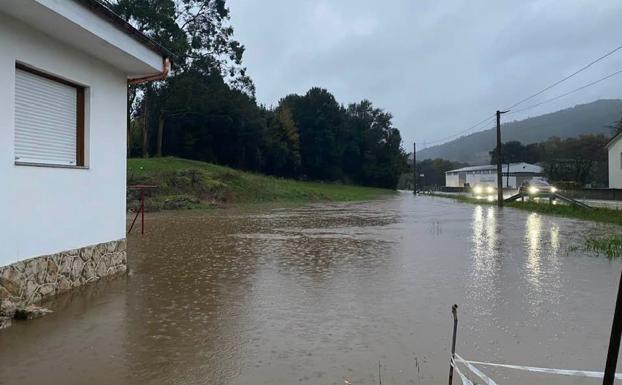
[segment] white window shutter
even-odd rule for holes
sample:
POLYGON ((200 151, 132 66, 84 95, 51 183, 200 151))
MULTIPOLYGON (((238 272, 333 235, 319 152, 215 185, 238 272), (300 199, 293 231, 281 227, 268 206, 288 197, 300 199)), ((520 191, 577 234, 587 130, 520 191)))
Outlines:
POLYGON ((59 165, 76 165, 77 129, 77 89, 72 87, 16 68, 15 107, 15 162, 37 163, 59 165))

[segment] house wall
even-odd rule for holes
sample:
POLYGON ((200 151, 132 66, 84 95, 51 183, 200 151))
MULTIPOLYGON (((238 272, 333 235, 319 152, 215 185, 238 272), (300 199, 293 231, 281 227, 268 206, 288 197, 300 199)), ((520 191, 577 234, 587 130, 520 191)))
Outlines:
MULTIPOLYGON (((496 172, 492 173, 488 173, 478 174, 468 173, 466 177, 466 181, 470 186, 474 186, 477 184, 490 185, 496 187, 497 185, 497 177, 496 172)), ((502 184, 504 188, 517 188, 517 177, 511 174, 509 176, 503 175, 502 180, 502 184)))
POLYGON ((608 147, 608 157, 609 179, 609 187, 618 189, 622 188, 622 140, 619 139, 608 147))
POLYGON ((461 187, 460 185, 459 174, 452 174, 446 173, 446 181, 445 186, 450 187, 461 187))
POLYGON ((467 173, 466 178, 466 182, 472 187, 478 184, 482 184, 487 185, 496 186, 496 173, 487 173, 483 174, 477 173, 467 173))
POLYGON ((3 217, 0 223, 0 267, 26 259, 123 239, 125 238, 126 138, 126 76, 109 65, 48 37, 6 15, 0 13, 0 96, 0 208, 3 217), (86 95, 86 169, 71 169, 14 165, 14 114, 15 64, 16 60, 88 87, 86 95))

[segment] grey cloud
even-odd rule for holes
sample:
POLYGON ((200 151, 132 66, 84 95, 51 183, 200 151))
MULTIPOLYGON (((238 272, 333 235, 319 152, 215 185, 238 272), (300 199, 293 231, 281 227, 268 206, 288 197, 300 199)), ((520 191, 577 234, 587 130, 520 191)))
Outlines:
MULTIPOLYGON (((258 101, 267 105, 275 105, 281 97, 293 92, 303 93, 312 86, 326 87, 343 103, 351 103, 366 98, 394 114, 394 122, 402 133, 405 148, 409 149, 413 140, 423 144, 452 134, 555 81, 596 57, 622 43, 621 2, 617 0, 582 1, 553 0, 501 1, 467 0, 426 1, 404 0, 379 1, 375 0, 229 0, 236 36, 247 48, 245 63, 256 84, 258 101)), ((519 118, 532 116, 600 98, 622 98, 622 75, 591 89, 515 116, 519 118)), ((622 51, 537 100, 547 99, 622 68, 622 51)))

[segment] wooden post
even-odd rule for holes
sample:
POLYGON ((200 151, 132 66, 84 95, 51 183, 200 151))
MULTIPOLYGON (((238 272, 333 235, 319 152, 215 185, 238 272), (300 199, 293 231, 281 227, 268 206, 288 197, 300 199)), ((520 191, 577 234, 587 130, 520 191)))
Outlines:
MULTIPOLYGON (((496 145, 497 168, 497 203, 498 207, 503 207, 504 203, 503 194, 502 167, 501 160, 502 155, 501 146, 501 125, 500 120, 501 114, 508 113, 509 111, 502 111, 496 110, 496 139, 497 147, 496 145)), ((508 170, 508 176, 509 174, 509 168, 508 170)))
MULTIPOLYGON (((455 358, 455 349, 456 343, 457 327, 458 321, 457 314, 457 310, 458 306, 459 305, 455 304, 452 307, 452 312, 454 321, 453 326, 453 332, 451 350, 451 357, 452 363, 455 358)), ((449 385, 452 385, 453 377, 453 366, 451 362, 450 364, 449 379, 449 385)))
POLYGON ((603 380, 603 385, 613 385, 614 383, 617 360, 619 354, 620 342, 622 334, 622 273, 621 276, 618 290, 616 304, 613 321, 605 369, 603 380))

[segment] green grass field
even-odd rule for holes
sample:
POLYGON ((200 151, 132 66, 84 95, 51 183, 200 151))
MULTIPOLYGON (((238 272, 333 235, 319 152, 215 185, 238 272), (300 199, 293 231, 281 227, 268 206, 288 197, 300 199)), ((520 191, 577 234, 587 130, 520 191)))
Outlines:
MULTIPOLYGON (((150 194, 147 204, 148 210, 191 208, 202 208, 232 204, 239 204, 269 202, 349 201, 358 201, 375 199, 395 193, 391 190, 330 183, 306 182, 273 177, 241 171, 208 163, 171 157, 128 160, 127 178, 128 185, 141 184, 152 184, 159 187, 150 194)), ((136 199, 135 192, 128 200, 128 207, 135 205, 136 199)))

